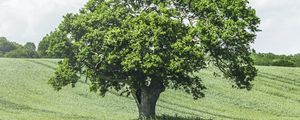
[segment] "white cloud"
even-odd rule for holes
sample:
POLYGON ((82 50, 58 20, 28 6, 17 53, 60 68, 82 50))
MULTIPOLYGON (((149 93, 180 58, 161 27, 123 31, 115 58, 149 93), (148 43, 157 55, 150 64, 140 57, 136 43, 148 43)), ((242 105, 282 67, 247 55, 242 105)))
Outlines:
POLYGON ((44 35, 48 33, 52 30, 58 25, 61 20, 62 16, 70 12, 77 12, 88 0, 0 0, 0 36, 4 36, 11 40, 16 42, 23 43, 30 41, 37 43, 41 40, 44 35))
POLYGON ((300 42, 299 38, 300 28, 300 0, 250 0, 251 5, 257 10, 257 14, 261 19, 261 26, 262 32, 258 34, 258 37, 255 44, 253 46, 257 51, 262 52, 272 52, 282 54, 293 54, 300 53, 300 42))

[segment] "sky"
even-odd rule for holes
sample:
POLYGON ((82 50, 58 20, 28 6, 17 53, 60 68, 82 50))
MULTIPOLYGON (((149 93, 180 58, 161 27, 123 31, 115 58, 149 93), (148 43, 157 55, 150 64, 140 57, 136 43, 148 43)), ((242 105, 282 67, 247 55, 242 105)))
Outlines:
MULTIPOLYGON (((89 0, 0 0, 0 35, 8 38, 9 40, 23 44, 27 42, 33 42, 37 45, 47 33, 54 30, 58 25, 62 19, 62 16, 68 13, 76 12, 89 0)), ((249 0, 251 6, 257 10, 257 14, 261 19, 261 23, 260 28, 262 31, 258 33, 257 38, 255 42, 252 46, 257 52, 270 52, 278 54, 293 54, 300 53, 300 41, 299 37, 300 33, 300 0, 249 0)))

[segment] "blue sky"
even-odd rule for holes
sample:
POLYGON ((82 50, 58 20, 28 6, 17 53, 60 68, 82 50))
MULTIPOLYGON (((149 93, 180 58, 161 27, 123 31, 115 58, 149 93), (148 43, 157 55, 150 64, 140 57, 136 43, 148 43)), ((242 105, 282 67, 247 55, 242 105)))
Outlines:
MULTIPOLYGON (((24 43, 29 41, 34 42, 38 44, 41 39, 48 33, 53 30, 58 25, 61 20, 63 15, 70 12, 75 12, 83 6, 88 0, 0 0, 0 36, 4 36, 13 41, 24 44, 24 43)), ((256 51, 261 52, 271 52, 279 54, 291 54, 300 53, 300 41, 299 37, 300 33, 300 0, 250 0, 250 5, 257 10, 257 14, 262 20, 260 29, 264 30, 259 33, 256 42, 252 46, 256 51)))

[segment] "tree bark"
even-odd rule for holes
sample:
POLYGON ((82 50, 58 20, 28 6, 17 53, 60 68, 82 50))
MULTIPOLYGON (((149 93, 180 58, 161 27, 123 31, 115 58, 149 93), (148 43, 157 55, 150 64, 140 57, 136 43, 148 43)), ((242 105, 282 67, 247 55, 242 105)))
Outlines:
POLYGON ((132 90, 132 95, 134 98, 136 102, 139 113, 139 117, 140 119, 144 119, 155 118, 156 112, 155 114, 156 108, 156 104, 158 99, 160 95, 163 90, 161 87, 162 86, 156 86, 152 87, 147 87, 139 88, 136 90, 132 90))

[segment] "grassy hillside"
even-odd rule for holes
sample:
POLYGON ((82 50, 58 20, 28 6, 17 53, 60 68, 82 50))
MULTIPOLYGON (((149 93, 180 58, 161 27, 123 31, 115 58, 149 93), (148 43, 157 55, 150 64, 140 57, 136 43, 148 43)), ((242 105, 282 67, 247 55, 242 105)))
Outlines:
MULTIPOLYGON (((86 84, 80 84, 74 89, 68 87, 59 92, 54 91, 47 83, 48 79, 53 73, 57 60, 51 60, 41 59, 37 60, 25 59, 0 59, 0 120, 93 120, 131 120, 137 118, 137 112, 133 98, 122 97, 118 96, 113 93, 109 93, 104 98, 99 96, 95 93, 90 93, 86 84)), ((264 120, 269 119, 280 119, 292 120, 300 119, 300 68, 268 67, 257 67, 259 70, 259 75, 256 79, 254 89, 249 92, 245 90, 238 90, 231 88, 231 82, 220 77, 212 77, 213 70, 211 69, 199 73, 202 77, 206 86, 208 87, 205 98, 194 101, 190 95, 186 95, 181 91, 174 91, 170 90, 162 94, 158 103, 157 113, 164 118, 172 119, 175 115, 183 120, 195 119, 199 117, 206 119, 260 119, 264 120)))

